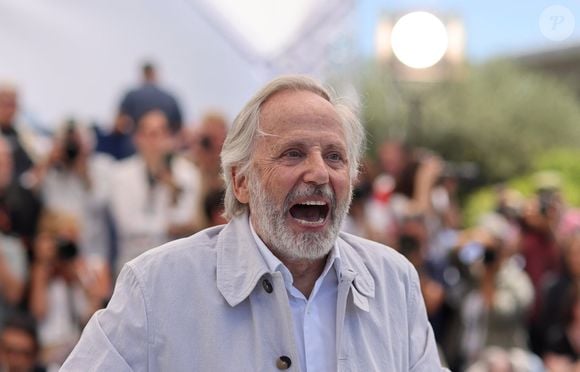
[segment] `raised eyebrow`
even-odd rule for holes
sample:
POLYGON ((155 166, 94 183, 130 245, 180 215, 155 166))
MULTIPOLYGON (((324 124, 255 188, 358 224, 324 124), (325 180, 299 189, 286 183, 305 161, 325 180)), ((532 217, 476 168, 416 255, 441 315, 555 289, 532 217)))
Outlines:
POLYGON ((277 151, 286 151, 286 150, 294 148, 303 150, 303 149, 308 146, 302 141, 290 140, 292 141, 283 142, 275 145, 276 152, 277 151))
MULTIPOLYGON (((302 151, 306 151, 309 146, 309 141, 290 139, 288 141, 284 141, 280 143, 275 144, 272 148, 275 152, 279 152, 284 151, 291 149, 297 149, 302 151)), ((346 155, 348 149, 343 144, 337 143, 332 142, 332 143, 322 145, 322 150, 324 153, 336 151, 342 154, 342 155, 346 155)))
POLYGON ((332 151, 336 151, 341 153, 342 154, 346 154, 347 152, 347 148, 344 146, 340 144, 335 143, 331 143, 325 147, 325 151, 327 152, 332 151))

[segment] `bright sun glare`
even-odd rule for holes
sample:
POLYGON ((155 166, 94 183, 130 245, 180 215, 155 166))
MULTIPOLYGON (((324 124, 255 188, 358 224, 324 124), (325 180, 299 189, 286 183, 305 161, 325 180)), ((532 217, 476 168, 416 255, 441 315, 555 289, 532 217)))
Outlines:
POLYGON ((447 32, 443 23, 435 16, 430 13, 421 11, 419 12, 413 12, 405 15, 398 20, 392 30, 391 41, 393 52, 398 59, 404 64, 410 67, 419 69, 430 67, 437 63, 443 56, 447 50, 448 42, 447 32))

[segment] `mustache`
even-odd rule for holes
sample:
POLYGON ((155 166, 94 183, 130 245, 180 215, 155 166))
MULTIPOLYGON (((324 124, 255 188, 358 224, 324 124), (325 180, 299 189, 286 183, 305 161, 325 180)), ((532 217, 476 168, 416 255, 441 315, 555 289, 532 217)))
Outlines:
POLYGON ((292 189, 285 199, 284 206, 284 213, 288 212, 291 207, 297 199, 304 198, 312 196, 324 197, 330 201, 329 210, 334 212, 336 205, 336 197, 332 189, 328 184, 320 185, 302 184, 292 189))

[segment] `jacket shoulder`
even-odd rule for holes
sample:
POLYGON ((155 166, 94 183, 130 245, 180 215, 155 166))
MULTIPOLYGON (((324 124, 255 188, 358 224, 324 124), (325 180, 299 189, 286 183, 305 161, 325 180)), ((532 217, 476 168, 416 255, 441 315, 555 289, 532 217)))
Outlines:
POLYGON ((216 254, 215 249, 218 236, 224 227, 223 225, 205 229, 188 237, 171 241, 148 251, 127 263, 136 274, 140 277, 146 277, 153 278, 168 275, 180 277, 191 275, 191 273, 210 268, 215 268, 216 262, 216 254))

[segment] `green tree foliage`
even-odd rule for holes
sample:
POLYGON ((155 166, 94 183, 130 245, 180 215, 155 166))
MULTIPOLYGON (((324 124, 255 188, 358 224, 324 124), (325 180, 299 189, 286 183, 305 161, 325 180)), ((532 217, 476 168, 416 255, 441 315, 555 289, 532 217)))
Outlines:
MULTIPOLYGON (((561 182, 561 189, 565 202, 569 205, 576 207, 580 207, 580 149, 555 149, 538 155, 533 159, 530 171, 525 174, 506 181, 505 185, 509 188, 518 191, 525 197, 530 197, 534 194, 536 187, 534 176, 539 172, 544 171, 551 171, 555 172, 560 176, 561 182)), ((494 186, 486 186, 475 192, 466 199, 464 211, 464 215, 468 224, 473 224, 480 215, 492 209, 496 203, 494 186)))
POLYGON ((530 170, 535 156, 553 148, 580 147, 580 109, 577 96, 563 83, 507 62, 495 62, 479 66, 471 66, 464 72, 462 77, 436 83, 411 84, 394 79, 387 71, 376 66, 368 66, 361 75, 360 83, 363 117, 371 137, 371 149, 386 138, 401 138, 405 136, 410 143, 432 149, 448 160, 459 161, 472 161, 479 164, 483 180, 487 182, 506 180, 530 170), (419 121, 420 131, 414 132, 410 130, 410 121, 419 121), (421 103, 413 108, 417 111, 413 117, 410 104, 414 100, 421 103))

